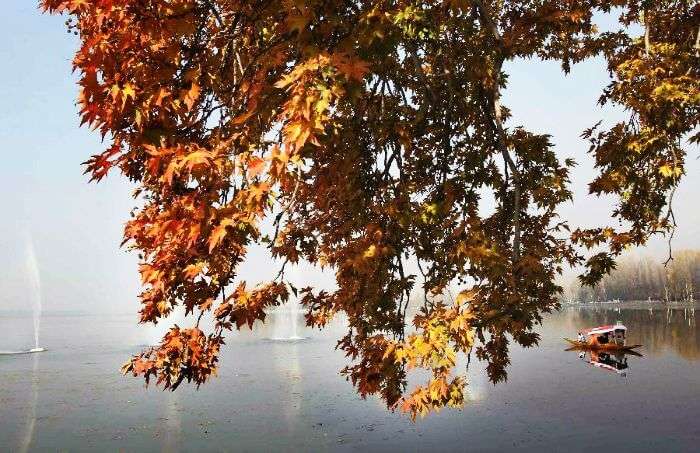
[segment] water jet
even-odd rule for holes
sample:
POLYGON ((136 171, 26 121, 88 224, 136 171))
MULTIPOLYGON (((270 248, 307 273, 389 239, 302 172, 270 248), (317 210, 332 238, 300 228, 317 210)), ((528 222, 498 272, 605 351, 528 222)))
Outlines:
MULTIPOLYGON (((285 305, 275 310, 276 315, 273 334, 270 340, 274 341, 295 343, 296 342, 308 339, 300 335, 301 329, 299 319, 302 314, 302 307, 299 299, 295 296, 288 299, 285 305)), ((287 281, 298 288, 303 286, 304 282, 304 278, 298 265, 292 267, 288 270, 287 281)))
POLYGON ((42 308, 41 282, 40 273, 32 238, 29 234, 27 237, 26 258, 26 268, 28 279, 29 298, 31 299, 34 333, 34 348, 30 349, 29 352, 42 352, 45 350, 39 347, 39 337, 42 308))
POLYGON ((284 308, 275 312, 281 316, 276 320, 273 337, 269 340, 287 342, 294 342, 307 339, 299 335, 299 321, 298 319, 301 313, 299 301, 294 300, 289 300, 284 308))

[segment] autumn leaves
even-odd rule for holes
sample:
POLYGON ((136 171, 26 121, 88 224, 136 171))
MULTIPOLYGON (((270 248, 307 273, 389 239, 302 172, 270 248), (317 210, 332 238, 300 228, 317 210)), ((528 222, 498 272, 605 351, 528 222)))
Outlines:
POLYGON ((657 2, 645 17, 655 18, 646 46, 626 33, 598 34, 591 19, 615 6, 625 27, 639 23, 641 1, 487 1, 385 2, 176 0, 43 0, 46 10, 71 15, 70 27, 82 41, 73 63, 80 76, 79 106, 82 122, 100 131, 109 145, 84 164, 92 179, 100 180, 115 168, 136 185, 137 206, 124 230, 125 243, 140 254, 142 322, 162 322, 179 306, 191 316, 191 327, 173 326, 160 345, 132 358, 123 370, 173 390, 185 380, 201 385, 214 374, 226 333, 264 320, 267 311, 293 297, 301 298, 309 325, 321 328, 338 312, 348 319, 348 334, 337 343, 351 362, 342 371, 363 396, 380 395, 391 409, 402 408, 413 417, 463 403, 466 375, 456 367, 460 358, 475 356, 488 363, 487 372, 494 383, 505 378, 510 343, 533 346, 538 339, 533 327, 558 304, 555 278, 565 264, 582 263, 580 249, 607 245, 608 249, 590 257, 584 281, 593 282, 614 266, 614 257, 629 244, 641 244, 655 231, 668 231, 674 219, 668 203, 683 172, 683 139, 698 126, 698 68, 695 44, 698 11, 680 2, 657 2), (595 55, 604 56, 615 78, 602 97, 631 110, 630 120, 601 132, 587 131, 600 175, 591 186, 592 192, 617 194, 621 199, 616 215, 632 227, 625 232, 602 227, 570 233, 566 219, 558 218, 558 205, 570 199, 568 172, 572 161, 559 161, 547 134, 534 134, 508 123, 508 112, 498 101, 507 79, 502 62, 518 57, 556 59, 567 71, 570 64, 595 55), (267 245, 271 256, 284 263, 302 260, 334 270, 338 287, 331 292, 291 286, 281 270, 273 281, 245 282, 237 274, 251 244, 267 245), (429 372, 429 380, 414 390, 408 389, 408 374, 418 368, 429 372), (462 291, 454 302, 447 295, 455 284, 462 291), (199 325, 204 316, 215 327, 208 333, 199 325), (494 201, 484 210, 485 197, 494 201))

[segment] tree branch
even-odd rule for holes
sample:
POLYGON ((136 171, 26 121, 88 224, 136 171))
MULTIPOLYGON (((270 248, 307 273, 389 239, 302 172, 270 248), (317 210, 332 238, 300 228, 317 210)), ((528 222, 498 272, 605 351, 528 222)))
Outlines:
MULTIPOLYGON (((674 237, 677 226, 673 209, 673 203, 674 197, 677 187, 677 180, 675 185, 674 185, 669 195, 668 206, 666 215, 664 219, 664 223, 667 223, 670 219, 671 223, 670 228, 671 232, 668 239, 668 257, 664 263, 665 268, 674 259, 673 256, 672 241, 674 237)), ((678 164, 678 158, 676 153, 674 149, 671 149, 673 157, 674 163, 674 171, 678 164)))
POLYGON ((275 231, 270 246, 273 248, 279 233, 280 224, 281 220, 285 213, 286 213, 292 209, 296 203, 296 199, 299 187, 301 176, 301 169, 298 169, 297 176, 294 189, 291 197, 288 203, 282 208, 281 212, 277 214, 273 223, 275 226, 275 231))
POLYGON ((492 93, 489 101, 491 113, 497 132, 497 145, 503 157, 505 165, 511 170, 514 190, 513 225, 514 230, 513 247, 513 263, 517 262, 520 258, 520 175, 516 164, 511 157, 506 143, 501 110, 499 89, 497 77, 500 74, 502 65, 505 58, 505 48, 503 39, 493 18, 490 8, 481 0, 473 0, 479 11, 479 18, 482 25, 491 32, 497 43, 499 51, 494 66, 494 77, 492 93))
POLYGON ((645 53, 647 57, 649 56, 650 44, 650 26, 649 22, 648 11, 645 9, 643 12, 644 29, 645 29, 644 35, 645 53))
POLYGON ((218 11, 215 7, 211 2, 210 0, 203 0, 203 2, 207 7, 213 14, 219 26, 222 28, 224 27, 224 23, 221 16, 218 11))
POLYGON ((480 21, 485 28, 489 29, 489 30, 497 41, 499 46, 503 47, 504 43, 497 26, 496 22, 494 21, 492 13, 488 5, 481 0, 473 0, 473 2, 478 8, 480 13, 479 15, 480 21))

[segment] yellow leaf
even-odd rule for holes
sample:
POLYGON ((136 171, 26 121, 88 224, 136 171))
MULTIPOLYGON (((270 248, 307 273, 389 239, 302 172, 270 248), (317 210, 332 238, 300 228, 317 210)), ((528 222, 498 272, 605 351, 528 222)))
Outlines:
POLYGON ((474 294, 473 292, 468 290, 464 290, 459 293, 456 299, 456 304, 460 306, 465 304, 469 302, 474 299, 474 294))
POLYGON ((364 253, 364 257, 366 258, 370 258, 375 256, 376 254, 376 247, 375 245, 371 245, 364 253))
POLYGON ((205 151, 197 151, 189 154, 184 158, 182 164, 187 166, 187 168, 190 172, 195 166, 202 165, 209 165, 211 157, 209 152, 205 151))
POLYGON ((121 91, 119 85, 115 84, 113 85, 112 85, 109 91, 110 97, 115 101, 120 92, 121 91))
POLYGON ((125 100, 129 98, 135 99, 135 95, 136 93, 135 88, 132 84, 128 83, 127 83, 121 91, 122 95, 123 95, 125 100))
POLYGON ((674 175, 674 173, 676 173, 672 167, 668 165, 663 165, 658 169, 659 173, 666 177, 670 177, 674 175))

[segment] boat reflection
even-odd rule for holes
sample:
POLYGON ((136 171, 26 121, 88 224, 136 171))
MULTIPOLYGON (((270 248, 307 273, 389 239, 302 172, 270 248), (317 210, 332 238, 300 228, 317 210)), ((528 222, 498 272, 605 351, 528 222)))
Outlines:
POLYGON ((574 347, 566 349, 568 351, 577 351, 579 358, 595 368, 614 373, 624 377, 627 375, 627 370, 629 367, 628 360, 628 356, 644 357, 640 353, 633 351, 614 351, 592 350, 583 350, 574 347))

